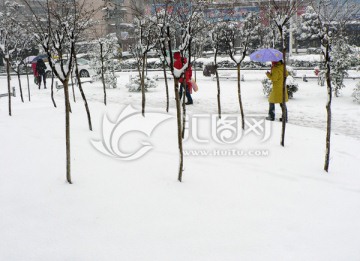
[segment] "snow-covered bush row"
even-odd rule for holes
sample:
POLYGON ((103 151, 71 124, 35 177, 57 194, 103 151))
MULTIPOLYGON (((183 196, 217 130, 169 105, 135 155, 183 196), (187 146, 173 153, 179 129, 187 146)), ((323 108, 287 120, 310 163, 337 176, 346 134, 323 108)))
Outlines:
POLYGON ((359 103, 360 105, 360 81, 358 84, 357 82, 356 88, 355 88, 353 93, 352 96, 353 98, 354 96, 354 101, 359 103))
MULTIPOLYGON (((286 80, 286 83, 288 94, 289 99, 293 98, 294 93, 298 91, 298 82, 297 84, 292 76, 288 76, 286 80)), ((272 84, 270 79, 266 77, 260 82, 262 82, 263 88, 263 92, 266 97, 268 97, 272 89, 272 84)))
MULTIPOLYGON (((320 55, 299 55, 288 58, 287 64, 297 68, 299 67, 304 68, 310 68, 312 69, 319 66, 322 61, 321 60, 320 55)), ((265 63, 253 62, 247 56, 242 63, 242 69, 253 69, 268 68, 270 65, 270 63, 265 63)), ((207 58, 196 58, 192 60, 193 68, 202 68, 207 65, 212 64, 214 61, 213 57, 209 57, 207 58)), ((217 57, 219 68, 236 68, 236 64, 232 61, 230 57, 217 57)), ((160 59, 156 58, 149 58, 147 62, 147 69, 161 69, 162 65, 160 59)), ((127 60, 121 61, 121 69, 137 69, 137 63, 136 59, 129 59, 127 60)), ((359 60, 354 53, 348 57, 351 67, 359 66, 359 60)))
MULTIPOLYGON (((131 78, 129 83, 127 85, 126 83, 126 88, 130 89, 129 90, 129 92, 140 92, 141 90, 141 83, 139 75, 135 75, 137 76, 131 78)), ((156 80, 151 77, 147 76, 146 76, 144 80, 144 85, 145 91, 148 91, 149 88, 156 88, 157 86, 156 80)))

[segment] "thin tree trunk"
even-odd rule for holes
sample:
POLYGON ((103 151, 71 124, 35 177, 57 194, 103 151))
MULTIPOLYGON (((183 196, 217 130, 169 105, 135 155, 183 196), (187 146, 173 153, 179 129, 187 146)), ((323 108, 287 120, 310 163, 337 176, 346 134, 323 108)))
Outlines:
POLYGON ((107 104, 106 99, 106 88, 105 84, 104 71, 104 66, 103 49, 103 45, 104 44, 100 43, 100 47, 101 63, 101 72, 102 80, 104 95, 104 102, 105 106, 107 104))
POLYGON ((283 48, 283 79, 282 98, 282 127, 281 142, 281 146, 285 147, 285 136, 286 126, 286 122, 288 118, 287 112, 286 97, 286 91, 287 93, 286 86, 286 49, 284 41, 283 31, 281 29, 281 40, 283 48))
POLYGON ((9 112, 9 116, 12 116, 11 103, 11 86, 9 85, 11 85, 10 81, 11 83, 10 70, 10 62, 8 58, 4 59, 6 60, 6 64, 7 68, 6 69, 7 73, 7 77, 8 93, 8 104, 9 112))
POLYGON ((21 82, 20 75, 20 69, 18 65, 17 71, 17 75, 19 84, 20 96, 23 103, 24 103, 24 100, 23 95, 21 82))
POLYGON ((142 100, 142 116, 145 117, 145 106, 146 102, 145 91, 145 74, 146 56, 145 54, 142 58, 143 60, 142 66, 141 79, 141 84, 142 100))
POLYGON ((54 85, 54 76, 52 72, 51 87, 51 97, 53 104, 55 108, 57 107, 54 97, 54 93, 53 89, 54 85))
POLYGON ((178 79, 174 77, 174 87, 176 103, 177 117, 178 138, 179 156, 179 166, 178 179, 181 183, 182 182, 183 162, 183 148, 182 137, 181 114, 181 110, 179 94, 178 79))
POLYGON ((169 112, 169 94, 168 81, 167 79, 166 68, 164 60, 162 63, 163 65, 164 78, 165 82, 166 92, 166 101, 167 103, 166 108, 166 112, 169 112))
POLYGON ((30 92, 29 76, 28 72, 28 69, 26 66, 26 71, 27 81, 27 85, 28 93, 29 103, 31 101, 30 92))
POLYGON ((218 71, 217 66, 217 64, 215 64, 216 69, 215 70, 216 79, 217 83, 217 98, 218 110, 218 114, 220 120, 221 118, 221 98, 220 83, 218 71))
POLYGON ((74 87, 73 74, 71 71, 71 77, 72 91, 74 103, 76 103, 75 92, 74 87))
POLYGON ((327 115, 327 123, 326 144, 326 149, 325 160, 324 169, 327 173, 328 172, 330 160, 331 130, 331 124, 332 116, 331 112, 332 94, 332 88, 330 74, 330 60, 329 47, 327 44, 326 49, 326 57, 325 57, 327 65, 326 78, 327 86, 328 100, 326 105, 327 115))
POLYGON ((76 75, 79 88, 81 95, 83 99, 87 115, 88 120, 89 130, 92 131, 92 125, 91 116, 89 108, 85 94, 83 90, 82 85, 80 78, 77 62, 77 58, 75 56, 75 75, 76 75))
POLYGON ((71 158, 70 154, 71 150, 70 145, 70 109, 69 90, 68 85, 69 79, 66 79, 63 83, 64 87, 65 105, 65 115, 66 115, 65 119, 66 131, 65 135, 66 141, 66 178, 69 184, 72 184, 71 177, 71 158))
POLYGON ((244 131, 245 125, 245 119, 242 100, 241 89, 241 65, 239 64, 237 64, 237 72, 238 90, 238 97, 240 109, 242 124, 242 128, 244 131))
POLYGON ((182 126, 182 139, 186 138, 185 137, 186 120, 186 106, 185 102, 186 92, 187 85, 185 77, 185 74, 183 77, 183 83, 184 83, 183 87, 184 87, 182 95, 182 110, 183 114, 182 123, 183 121, 182 126))
POLYGON ((145 63, 146 77, 148 74, 148 67, 147 66, 148 62, 148 58, 146 54, 145 59, 146 62, 145 63))

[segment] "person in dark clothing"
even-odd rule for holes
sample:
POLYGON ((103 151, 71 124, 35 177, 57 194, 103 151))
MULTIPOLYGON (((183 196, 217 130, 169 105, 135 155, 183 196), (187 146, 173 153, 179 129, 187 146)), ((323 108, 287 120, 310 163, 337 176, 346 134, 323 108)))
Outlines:
POLYGON ((41 84, 42 79, 43 79, 44 85, 44 89, 46 89, 46 70, 47 68, 43 60, 41 59, 39 59, 36 64, 36 70, 38 74, 38 85, 40 90, 41 84))

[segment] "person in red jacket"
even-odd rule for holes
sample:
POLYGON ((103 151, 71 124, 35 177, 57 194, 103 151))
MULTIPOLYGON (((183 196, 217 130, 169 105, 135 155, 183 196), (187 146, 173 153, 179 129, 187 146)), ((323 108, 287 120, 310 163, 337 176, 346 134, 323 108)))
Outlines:
MULTIPOLYGON (((187 99, 186 105, 190 105, 193 104, 193 100, 191 96, 192 90, 192 82, 191 84, 192 70, 190 63, 184 74, 185 77, 182 77, 179 79, 180 85, 180 89, 179 93, 180 97, 181 100, 184 86, 184 78, 185 78, 186 86, 186 90, 185 92, 187 99)), ((174 63, 174 67, 179 70, 183 67, 183 65, 187 63, 187 59, 181 56, 180 52, 175 52, 174 55, 175 62, 174 63)))

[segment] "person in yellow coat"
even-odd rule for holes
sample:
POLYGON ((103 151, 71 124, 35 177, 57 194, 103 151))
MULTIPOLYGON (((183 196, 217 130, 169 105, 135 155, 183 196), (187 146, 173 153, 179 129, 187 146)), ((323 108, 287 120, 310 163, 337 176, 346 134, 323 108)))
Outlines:
MULTIPOLYGON (((284 69, 284 65, 282 61, 281 60, 277 62, 272 62, 271 72, 266 72, 267 77, 272 81, 272 89, 270 93, 268 98, 269 104, 269 116, 265 119, 272 121, 276 120, 275 119, 275 103, 279 103, 282 109, 283 95, 283 91, 284 69)), ((285 95, 285 100, 287 103, 288 99, 288 95, 287 90, 286 88, 285 95)), ((286 78, 288 75, 288 71, 286 71, 286 78)), ((280 118, 281 122, 282 118, 280 118)))

